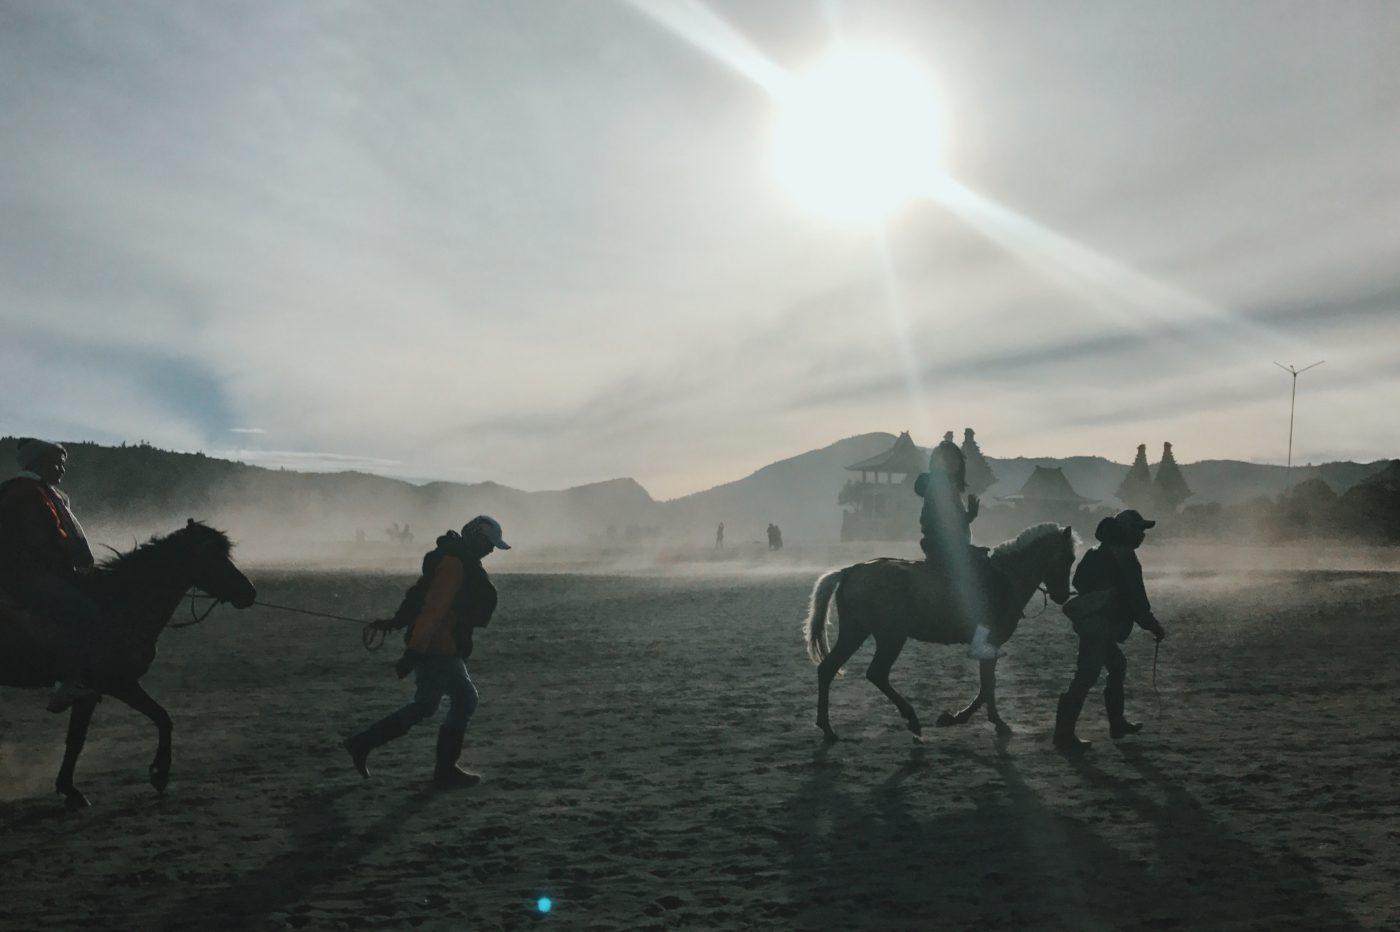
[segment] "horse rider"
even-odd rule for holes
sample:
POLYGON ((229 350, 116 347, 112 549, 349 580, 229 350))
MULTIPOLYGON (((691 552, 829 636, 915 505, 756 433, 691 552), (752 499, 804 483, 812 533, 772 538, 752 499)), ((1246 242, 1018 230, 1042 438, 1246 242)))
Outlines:
POLYGON ((20 438, 16 458, 22 473, 0 485, 0 587, 20 605, 57 625, 58 633, 55 662, 56 684, 46 705, 50 712, 62 712, 78 701, 95 698, 98 694, 85 683, 93 653, 100 616, 97 604, 83 588, 83 579, 93 573, 94 559, 82 527, 71 508, 69 498, 57 488, 66 470, 66 450, 62 445, 32 438, 20 438))
MULTIPOLYGON (((984 597, 984 604, 972 603, 973 612, 982 613, 988 609, 985 600, 990 598, 986 549, 972 546, 970 526, 979 514, 980 503, 976 495, 967 494, 965 506, 961 494, 966 488, 966 464, 964 455, 954 442, 951 430, 931 452, 928 472, 916 479, 915 490, 923 499, 920 517, 921 536, 920 544, 929 565, 950 579, 958 579, 964 566, 970 570, 969 578, 973 580, 984 597)), ((991 631, 984 616, 977 625, 968 649, 968 657, 980 660, 994 660, 1000 652, 989 641, 991 631)))
POLYGON ((1087 695, 1104 667, 1108 672, 1103 698, 1113 740, 1142 731, 1141 723, 1128 721, 1124 713, 1125 700, 1124 689, 1127 661, 1118 644, 1126 640, 1136 624, 1153 634, 1158 643, 1165 637, 1165 631, 1153 613, 1144 587, 1143 572, 1136 551, 1156 522, 1144 518, 1138 511, 1129 509, 1102 520, 1094 533, 1100 544, 1086 553, 1074 573, 1073 584, 1078 595, 1064 606, 1079 637, 1076 671, 1066 692, 1059 697, 1053 741, 1057 749, 1078 753, 1091 744, 1075 736, 1075 727, 1087 695))
POLYGON ((508 550, 499 522, 483 514, 469 521, 460 532, 450 531, 437 539, 435 549, 424 556, 421 577, 408 591, 394 619, 375 625, 386 630, 407 625, 405 652, 394 668, 401 679, 414 671, 417 689, 411 702, 342 742, 359 774, 368 778, 367 756, 374 749, 407 733, 410 727, 433 716, 446 695, 451 703, 438 733, 433 784, 441 789, 476 785, 481 777, 457 767, 467 726, 478 704, 478 693, 464 664, 472 651, 472 629, 487 626, 497 602, 497 593, 480 561, 495 549, 508 550))

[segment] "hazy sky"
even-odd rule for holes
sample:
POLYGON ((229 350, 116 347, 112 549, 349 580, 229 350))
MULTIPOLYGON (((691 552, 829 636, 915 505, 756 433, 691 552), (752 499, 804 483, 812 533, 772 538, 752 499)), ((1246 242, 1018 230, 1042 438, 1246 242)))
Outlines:
POLYGON ((920 62, 940 88, 948 175, 1027 225, 1024 237, 989 237, 947 205, 914 203, 876 234, 804 213, 776 183, 769 161, 774 102, 761 88, 628 5, 600 0, 367 3, 0 1, 0 433, 155 444, 278 464, 552 488, 632 475, 659 498, 686 494, 857 432, 911 429, 921 444, 971 425, 991 456, 1097 454, 1128 462, 1137 444, 1172 441, 1179 459, 1235 458, 1282 462, 1287 441, 1289 377, 1272 363, 1327 363, 1300 378, 1294 462, 1400 456, 1400 3, 1000 3, 711 1, 709 8, 781 68, 799 70, 823 55, 836 21, 847 41, 890 47, 920 62), (1121 275, 1067 277, 1047 229, 1121 275))

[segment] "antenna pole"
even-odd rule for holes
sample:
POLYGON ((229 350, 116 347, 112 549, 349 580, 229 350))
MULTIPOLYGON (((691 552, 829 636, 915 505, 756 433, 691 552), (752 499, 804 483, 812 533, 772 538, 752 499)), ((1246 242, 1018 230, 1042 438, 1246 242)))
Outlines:
POLYGON ((1290 402, 1290 414, 1286 473, 1286 482, 1285 493, 1291 488, 1291 451, 1294 428, 1294 416, 1296 405, 1296 397, 1297 375, 1322 364, 1326 361, 1322 360, 1299 369, 1290 364, 1286 366, 1275 361, 1275 365, 1289 373, 1292 378, 1292 384, 1290 402))

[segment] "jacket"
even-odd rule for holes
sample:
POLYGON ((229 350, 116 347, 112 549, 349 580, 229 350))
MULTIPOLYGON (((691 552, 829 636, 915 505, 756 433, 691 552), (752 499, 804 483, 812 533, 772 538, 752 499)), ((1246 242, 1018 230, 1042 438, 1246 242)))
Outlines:
POLYGON ((29 601, 39 581, 48 576, 70 577, 78 569, 93 566, 94 559, 81 526, 72 512, 67 496, 57 489, 30 475, 23 475, 0 483, 0 585, 9 595, 21 601, 29 601))
POLYGON ((497 593, 479 559, 469 556, 461 546, 461 539, 453 532, 437 539, 438 547, 424 557, 424 574, 405 598, 405 608, 417 608, 406 634, 407 649, 425 654, 468 657, 472 649, 472 629, 488 625, 497 602, 497 593), (415 593, 421 593, 421 603, 416 603, 415 593))
MULTIPOLYGON (((1155 631, 1159 626, 1153 614, 1145 589, 1141 565, 1133 548, 1117 543, 1102 543, 1086 553, 1074 573, 1073 584, 1076 591, 1082 596, 1105 592, 1114 593, 1100 612, 1107 622, 1109 631, 1121 642, 1129 636, 1135 623, 1148 631, 1155 631)), ((1084 634, 1077 619, 1076 630, 1084 634)))

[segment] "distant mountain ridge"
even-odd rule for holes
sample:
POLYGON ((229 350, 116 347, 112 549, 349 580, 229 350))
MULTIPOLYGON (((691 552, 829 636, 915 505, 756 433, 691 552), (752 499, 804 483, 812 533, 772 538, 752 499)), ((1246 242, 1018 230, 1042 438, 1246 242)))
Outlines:
MULTIPOLYGON (((384 541, 387 526, 408 524, 420 544, 477 513, 493 513, 518 540, 571 545, 610 539, 665 540, 701 545, 712 543, 716 523, 726 522, 726 540, 731 544, 764 541, 763 530, 770 521, 781 526, 788 543, 836 541, 842 524, 837 496, 846 480, 860 478, 845 467, 888 450, 896 436, 878 432, 858 435, 766 465, 741 479, 659 503, 634 479, 622 478, 554 491, 524 491, 494 482, 471 483, 434 482, 422 485, 357 472, 309 473, 268 469, 196 454, 163 451, 144 444, 113 447, 87 443, 69 443, 69 473, 64 482, 84 520, 95 525, 175 526, 187 516, 209 519, 242 535, 328 536, 351 541, 361 531, 369 540, 384 541)), ((1216 502, 1232 504, 1281 493, 1287 485, 1318 477, 1339 494, 1387 466, 1387 461, 1365 464, 1345 462, 1293 468, 1291 478, 1285 467, 1210 459, 1181 466, 1194 495, 1186 505, 1216 502)), ((998 480, 983 497, 989 504, 1018 491, 1035 466, 1060 467, 1077 493, 1110 505, 1128 466, 1100 457, 986 457, 998 480)), ((14 463, 15 438, 0 438, 0 463, 14 463)), ((911 535, 917 523, 917 502, 910 496, 911 535)))

